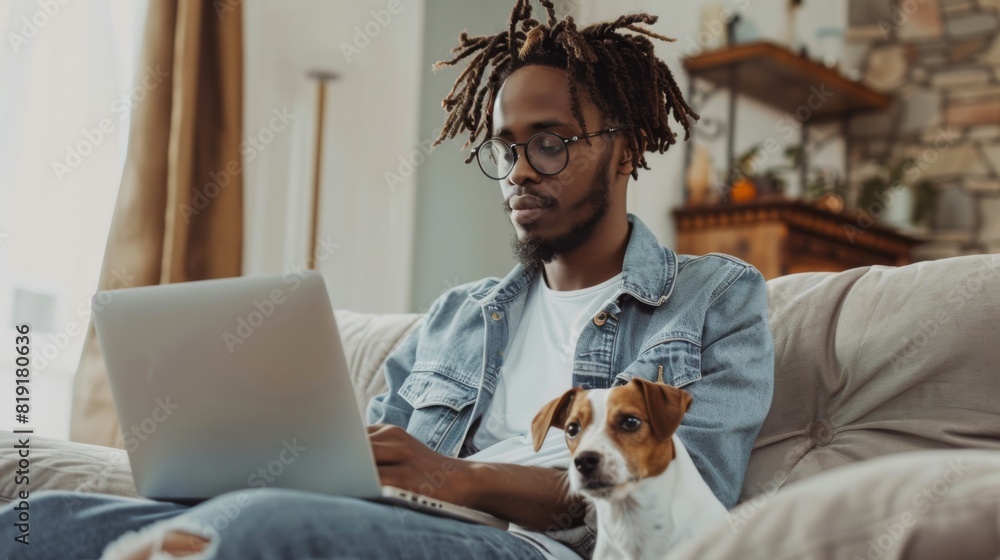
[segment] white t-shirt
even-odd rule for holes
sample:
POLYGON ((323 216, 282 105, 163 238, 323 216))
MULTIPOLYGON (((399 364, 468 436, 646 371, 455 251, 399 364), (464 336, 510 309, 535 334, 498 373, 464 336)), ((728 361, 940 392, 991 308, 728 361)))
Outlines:
MULTIPOLYGON (((580 332, 604 306, 618 290, 622 277, 621 273, 595 286, 573 291, 556 291, 549 288, 542 273, 537 275, 529 287, 522 316, 516 331, 509 340, 494 397, 471 443, 480 451, 466 458, 476 461, 569 468, 570 455, 561 430, 550 430, 539 452, 535 454, 531 435, 531 422, 542 407, 572 387, 573 360, 580 332)), ((537 547, 549 559, 579 558, 570 549, 540 533, 529 532, 512 525, 512 531, 537 547)))
POLYGON ((473 444, 479 451, 512 438, 527 437, 526 444, 530 445, 530 429, 533 418, 543 406, 572 387, 572 370, 578 337, 582 330, 617 291, 622 277, 621 273, 600 284, 579 290, 555 291, 548 287, 543 274, 538 274, 529 286, 522 315, 517 329, 509 339, 499 380, 490 406, 473 438, 473 444))

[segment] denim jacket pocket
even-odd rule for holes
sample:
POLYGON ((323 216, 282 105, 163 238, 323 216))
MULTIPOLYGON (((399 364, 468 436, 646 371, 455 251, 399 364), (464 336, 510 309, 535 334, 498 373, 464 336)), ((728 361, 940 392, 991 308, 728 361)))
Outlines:
POLYGON ((479 393, 476 389, 437 371, 420 370, 411 372, 398 390, 398 395, 414 409, 407 426, 409 432, 432 448, 436 450, 464 411, 474 403, 479 393))
POLYGON ((668 336, 648 345, 627 368, 616 376, 613 386, 627 384, 632 378, 640 377, 650 381, 660 381, 660 371, 662 366, 662 381, 674 387, 680 387, 701 379, 701 345, 686 336, 668 336))

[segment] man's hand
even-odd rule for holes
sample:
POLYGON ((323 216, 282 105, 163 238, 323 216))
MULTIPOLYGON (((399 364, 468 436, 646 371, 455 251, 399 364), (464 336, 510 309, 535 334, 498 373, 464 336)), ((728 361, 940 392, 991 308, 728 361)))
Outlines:
POLYGON ((382 485, 400 488, 459 505, 470 507, 470 475, 468 462, 439 454, 398 426, 387 424, 375 424, 367 428, 382 485))
POLYGON ((471 461, 444 456, 432 450, 398 426, 385 424, 368 425, 368 433, 382 484, 412 491, 451 503, 483 511, 533 530, 549 530, 566 529, 584 523, 586 508, 581 498, 568 495, 568 480, 564 471, 548 468, 471 461))

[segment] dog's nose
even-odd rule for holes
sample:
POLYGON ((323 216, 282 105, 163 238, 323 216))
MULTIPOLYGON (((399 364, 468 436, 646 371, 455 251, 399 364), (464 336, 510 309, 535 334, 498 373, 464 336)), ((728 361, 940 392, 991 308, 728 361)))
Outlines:
POLYGON ((587 452, 582 452, 574 458, 574 463, 578 471, 584 476, 588 476, 595 471, 600 461, 600 456, 597 452, 589 451, 587 452))

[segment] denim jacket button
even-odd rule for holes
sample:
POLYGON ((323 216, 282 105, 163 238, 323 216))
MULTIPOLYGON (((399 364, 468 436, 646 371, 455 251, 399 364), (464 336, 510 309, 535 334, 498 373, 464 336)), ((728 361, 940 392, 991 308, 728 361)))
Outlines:
POLYGON ((606 322, 608 317, 607 313, 602 311, 594 318, 594 324, 599 327, 604 325, 606 322))
POLYGON ((501 313, 495 311, 491 314, 491 318, 494 320, 500 320, 502 317, 501 313))

